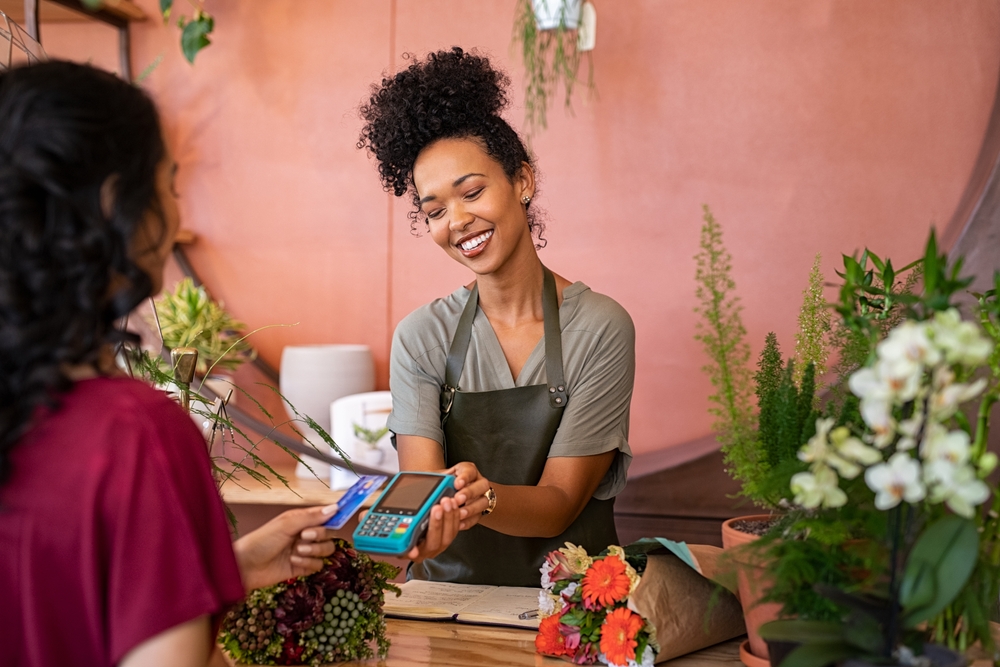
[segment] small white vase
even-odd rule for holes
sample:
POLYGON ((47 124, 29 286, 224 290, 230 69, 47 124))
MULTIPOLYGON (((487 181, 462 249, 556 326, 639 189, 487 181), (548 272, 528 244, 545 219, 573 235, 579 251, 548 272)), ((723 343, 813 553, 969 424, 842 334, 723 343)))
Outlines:
MULTIPOLYGON (((332 402, 341 397, 353 394, 372 391, 375 384, 374 364, 370 349, 363 345, 307 345, 303 346, 285 346, 282 354, 279 383, 281 392, 300 414, 307 415, 326 431, 331 432, 330 410, 332 402)), ((316 432, 302 424, 295 425, 313 445, 322 450, 333 453, 316 432)), ((316 459, 309 459, 309 463, 316 475, 322 479, 330 474, 329 465, 316 459)), ((300 463, 296 469, 297 476, 310 478, 315 475, 300 463)))
POLYGON ((531 0, 535 14, 537 25, 540 30, 546 30, 555 29, 562 25, 567 29, 576 29, 579 23, 581 4, 581 0, 531 0))
POLYGON ((381 465, 385 458, 385 452, 377 446, 374 448, 365 445, 364 458, 366 465, 373 467, 377 467, 381 465))

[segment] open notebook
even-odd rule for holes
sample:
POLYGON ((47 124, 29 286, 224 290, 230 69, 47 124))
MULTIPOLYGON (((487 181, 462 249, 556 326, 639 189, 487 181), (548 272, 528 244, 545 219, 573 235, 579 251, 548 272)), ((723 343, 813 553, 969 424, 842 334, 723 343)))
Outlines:
POLYGON ((526 612, 537 612, 540 588, 530 588, 486 586, 412 580, 400 585, 403 593, 398 597, 387 593, 383 611, 389 617, 424 620, 452 620, 464 623, 538 629, 539 618, 520 619, 519 615, 526 612))

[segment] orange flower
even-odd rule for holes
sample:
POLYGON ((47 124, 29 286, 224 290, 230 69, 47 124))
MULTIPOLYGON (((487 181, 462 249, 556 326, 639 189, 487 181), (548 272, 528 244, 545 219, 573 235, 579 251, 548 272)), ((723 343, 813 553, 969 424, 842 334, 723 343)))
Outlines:
POLYGON ((566 655, 572 658, 575 653, 575 647, 567 647, 566 642, 566 637, 561 630, 561 614, 557 614, 541 619, 535 641, 536 651, 544 655, 557 656, 566 655))
POLYGON ((641 616, 632 612, 626 607, 621 607, 607 614, 601 629, 600 647, 610 663, 616 665, 626 665, 629 660, 635 660, 636 637, 644 625, 641 616))
POLYGON ((630 590, 630 581, 626 573, 625 563, 618 556, 608 556, 593 563, 584 575, 582 582, 582 597, 586 607, 591 610, 599 606, 608 606, 626 598, 630 590))

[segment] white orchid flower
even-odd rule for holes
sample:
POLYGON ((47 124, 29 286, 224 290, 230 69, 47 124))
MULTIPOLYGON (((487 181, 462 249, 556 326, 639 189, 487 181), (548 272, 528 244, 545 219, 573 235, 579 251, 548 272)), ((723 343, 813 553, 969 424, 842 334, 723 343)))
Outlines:
POLYGON ((916 439, 924 423, 923 415, 919 411, 915 411, 913 415, 908 419, 902 420, 898 425, 898 430, 901 437, 896 444, 896 451, 907 451, 913 449, 917 443, 916 439))
POLYGON ((839 427, 831 433, 830 440, 836 449, 837 453, 842 457, 865 466, 869 466, 882 461, 883 457, 880 451, 865 444, 859 439, 850 435, 850 431, 845 427, 839 427))
POLYGON ((971 445, 969 436, 965 431, 959 430, 949 431, 942 425, 935 423, 930 423, 927 427, 926 435, 921 445, 920 454, 925 461, 945 460, 954 465, 963 465, 969 460, 971 445))
POLYGON ((892 404, 887 400, 866 399, 861 400, 859 408, 865 424, 871 429, 873 436, 873 443, 880 449, 884 448, 892 442, 895 436, 897 425, 892 413, 892 404))
POLYGON ((897 452, 885 463, 872 466, 866 470, 865 481, 869 488, 876 493, 875 506, 882 511, 897 506, 902 500, 912 504, 923 500, 926 495, 926 489, 921 480, 921 468, 919 463, 905 452, 897 452))
POLYGON ((791 491, 795 494, 794 503, 808 509, 813 509, 821 506, 827 508, 842 507, 847 501, 847 496, 839 487, 836 472, 825 466, 816 466, 815 472, 803 472, 795 474, 792 478, 790 483, 791 491))
POLYGON ((816 420, 816 432, 814 436, 809 439, 807 443, 800 448, 797 456, 801 461, 809 463, 817 462, 821 463, 825 461, 830 452, 830 446, 828 441, 828 437, 830 430, 835 422, 834 418, 821 418, 816 420))
POLYGON ((957 309, 952 308, 947 311, 936 313, 931 323, 929 332, 935 345, 944 352, 945 359, 949 363, 958 363, 968 367, 973 367, 984 364, 992 351, 992 343, 983 336, 978 326, 971 322, 962 321, 957 309))
POLYGON ((986 501, 990 494, 989 487, 977 477, 975 471, 971 466, 954 463, 947 459, 937 459, 927 463, 924 468, 924 479, 931 491, 929 501, 936 503, 943 502, 958 515, 971 519, 975 512, 974 508, 986 501))
POLYGON ((912 366, 932 366, 938 363, 941 357, 940 353, 930 340, 927 323, 907 320, 892 330, 884 341, 879 343, 876 348, 879 359, 887 362, 901 371, 907 363, 912 366))
POLYGON ((986 388, 986 378, 981 378, 970 384, 956 383, 945 386, 931 395, 929 409, 931 416, 935 419, 943 421, 954 415, 961 404, 978 396, 986 388))
POLYGON ((854 394, 863 400, 867 398, 882 400, 889 400, 891 397, 891 392, 888 387, 882 380, 873 368, 861 368, 853 373, 848 380, 849 387, 854 394))

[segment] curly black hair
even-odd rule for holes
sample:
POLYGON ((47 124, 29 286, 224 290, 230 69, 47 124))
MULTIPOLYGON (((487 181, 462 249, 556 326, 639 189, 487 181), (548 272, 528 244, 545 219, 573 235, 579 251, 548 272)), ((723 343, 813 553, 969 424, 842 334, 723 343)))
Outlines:
POLYGON ((55 61, 12 69, 0 75, 0 483, 10 471, 10 451, 24 435, 40 407, 56 408, 59 396, 72 386, 63 369, 64 365, 95 364, 104 345, 122 340, 114 324, 151 293, 153 280, 129 258, 136 232, 150 210, 162 225, 163 217, 156 189, 156 169, 166 154, 157 112, 151 99, 140 89, 108 73, 84 65, 55 61), (111 177, 115 193, 109 216, 102 207, 101 186, 111 177))
MULTIPOLYGON (((360 107, 360 114, 365 122, 358 144, 358 149, 367 148, 377 160, 379 172, 384 188, 399 197, 411 191, 414 208, 410 213, 411 229, 416 232, 419 213, 419 200, 412 182, 413 166, 420 152, 431 143, 444 138, 473 138, 479 141, 488 154, 501 165, 508 178, 512 180, 525 162, 535 169, 535 163, 515 130, 500 115, 509 103, 507 92, 510 82, 506 74, 492 66, 487 58, 454 48, 429 54, 425 60, 416 59, 405 69, 373 86, 370 99, 360 107)), ((528 227, 538 240, 536 247, 544 246, 544 224, 528 204, 528 227)))

